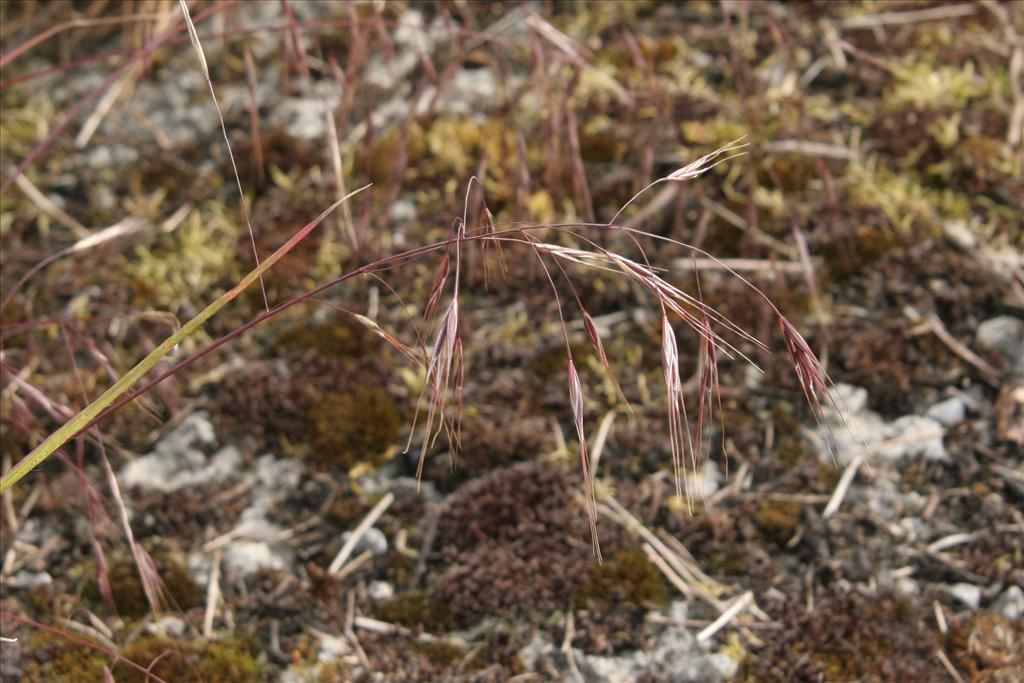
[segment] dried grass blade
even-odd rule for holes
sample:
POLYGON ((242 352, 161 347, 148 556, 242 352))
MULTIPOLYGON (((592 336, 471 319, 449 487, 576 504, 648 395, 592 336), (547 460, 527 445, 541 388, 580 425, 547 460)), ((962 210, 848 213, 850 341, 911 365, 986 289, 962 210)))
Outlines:
POLYGON ((101 395, 47 438, 0 478, 0 493, 7 490, 51 455, 98 417, 119 398, 126 393, 162 359, 166 357, 182 340, 196 332, 214 315, 236 298, 290 251, 344 201, 368 188, 368 184, 354 191, 336 202, 298 232, 255 269, 248 274, 233 288, 218 298, 166 339, 101 395))

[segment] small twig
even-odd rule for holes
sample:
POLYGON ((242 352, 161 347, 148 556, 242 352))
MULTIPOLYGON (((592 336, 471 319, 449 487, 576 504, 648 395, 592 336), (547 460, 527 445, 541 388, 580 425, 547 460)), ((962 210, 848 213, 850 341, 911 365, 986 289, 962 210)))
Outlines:
POLYGON ((672 569, 658 553, 650 543, 644 543, 643 550, 651 561, 662 573, 669 581, 675 587, 687 598, 692 597, 693 593, 681 576, 672 569))
MULTIPOLYGON (((689 627, 705 627, 712 623, 712 620, 704 619, 675 619, 655 612, 651 612, 646 616, 646 620, 651 623, 689 627)), ((743 628, 754 630, 779 630, 785 627, 782 623, 768 622, 766 623, 745 623, 743 628)))
POLYGON ((602 417, 598 430, 591 448, 591 464, 592 470, 596 476, 601 456, 605 447, 610 430, 614 423, 618 411, 610 410, 602 417))
POLYGON ((218 551, 213 557, 207 589, 207 592, 202 632, 204 638, 210 638, 213 633, 213 627, 216 610, 220 597, 219 577, 220 573, 221 555, 218 551))
POLYGON ((374 524, 393 502, 395 497, 393 493, 388 492, 377 503, 353 531, 331 563, 327 572, 332 575, 337 575, 359 542, 374 524))
POLYGON ((353 627, 355 619, 355 593, 350 590, 347 594, 347 606, 345 623, 344 628, 344 634, 354 649, 359 660, 365 671, 369 672, 372 668, 365 652, 362 647, 360 642, 354 631, 353 627))
POLYGON ((791 247, 761 230, 750 225, 748 221, 719 203, 705 197, 701 197, 700 201, 702 205, 733 226, 748 234, 759 243, 788 258, 792 251, 791 247))
POLYGON ((943 634, 948 634, 948 626, 943 609, 938 600, 933 600, 933 606, 936 622, 940 632, 943 634))
POLYGON ((39 190, 24 174, 17 176, 14 181, 27 197, 34 204, 44 213, 71 230, 80 239, 88 238, 92 233, 84 225, 65 212, 39 190))
POLYGON ((367 617, 355 616, 353 619, 353 627, 379 634, 386 635, 397 633, 404 633, 408 631, 401 626, 380 620, 367 617))
POLYGON ((939 649, 934 652, 952 678, 959 683, 966 683, 965 679, 960 674, 956 669, 943 650, 939 649))
POLYGON ((584 679, 577 665, 572 646, 572 641, 575 636, 574 614, 571 608, 566 611, 566 622, 564 638, 560 649, 565 655, 573 678, 579 683, 584 683, 584 679))
POLYGON ((860 156, 857 150, 842 146, 819 142, 796 139, 786 139, 768 142, 763 149, 768 153, 783 154, 798 154, 808 156, 849 161, 856 161, 860 156))
POLYGON ((992 384, 998 381, 1001 375, 999 371, 952 336, 938 317, 933 314, 928 314, 923 322, 912 330, 910 334, 918 334, 922 332, 930 331, 951 350, 962 359, 982 372, 986 381, 992 384))
POLYGON ((849 29, 872 28, 885 25, 898 25, 963 17, 973 15, 977 10, 975 3, 953 4, 946 4, 926 9, 896 12, 888 12, 847 17, 839 21, 840 28, 849 29))
POLYGON ((773 274, 777 272, 788 274, 800 274, 804 272, 804 265, 796 262, 780 261, 763 259, 735 258, 714 259, 708 258, 692 258, 688 257, 677 259, 673 262, 674 268, 700 271, 707 270, 717 270, 743 272, 768 272, 773 274))
POLYGON ((866 457, 864 453, 860 453, 847 465, 827 505, 822 514, 824 519, 828 519, 838 511, 856 475, 860 468, 866 461, 866 457))
POLYGON ((363 565, 373 559, 373 554, 371 550, 366 550, 344 565, 337 573, 332 575, 335 579, 339 581, 353 573, 363 565))
POLYGON ((753 592, 747 591, 733 602, 717 619, 699 633, 696 638, 699 643, 706 642, 740 614, 753 600, 753 592))
POLYGON ((976 533, 955 533, 937 540, 926 546, 926 551, 933 554, 940 552, 955 546, 969 543, 975 540, 979 534, 976 533))

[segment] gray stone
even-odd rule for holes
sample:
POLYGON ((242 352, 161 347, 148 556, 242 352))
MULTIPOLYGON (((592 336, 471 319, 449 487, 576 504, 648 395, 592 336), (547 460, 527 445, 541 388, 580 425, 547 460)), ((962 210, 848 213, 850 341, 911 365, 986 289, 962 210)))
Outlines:
POLYGON ((997 354, 1017 372, 1024 372, 1024 323, 1021 319, 1010 316, 1001 316, 984 321, 978 327, 976 333, 976 340, 978 345, 985 350, 997 354))
POLYGON ((187 628, 186 623, 180 618, 172 615, 169 615, 158 618, 153 622, 145 625, 144 629, 148 634, 166 637, 180 637, 185 633, 187 628))
MULTIPOLYGON (((388 547, 388 542, 385 534, 375 527, 371 527, 360 539, 357 543, 354 549, 354 554, 358 554, 368 550, 375 556, 381 556, 387 553, 388 547)), ((353 532, 345 532, 342 536, 342 543, 346 542, 353 532)))
POLYGON ((959 219, 947 222, 943 227, 946 237, 954 244, 964 250, 972 250, 977 247, 977 237, 966 220, 959 219))
POLYGON ((242 453, 234 446, 227 446, 209 458, 200 450, 188 447, 173 452, 170 448, 164 448, 130 462, 123 468, 119 478, 121 486, 127 488, 135 486, 166 492, 174 491, 198 485, 221 482, 236 474, 242 463, 242 453))
POLYGON ((717 653, 692 656, 681 656, 671 663, 664 671, 665 680, 670 683, 715 683, 728 681, 738 671, 738 663, 730 657, 724 654, 717 653))
POLYGON ((946 427, 950 427, 964 420, 966 416, 966 405, 963 399, 959 397, 953 397, 932 405, 926 412, 924 416, 934 419, 946 427))
POLYGON ((371 600, 375 602, 383 602, 392 599, 395 594, 395 590, 391 583, 384 581, 372 581, 367 588, 367 593, 371 600))
POLYGON ((947 588, 949 594, 965 606, 973 610, 977 609, 980 603, 981 597, 981 587, 967 583, 958 583, 952 585, 947 588))
POLYGON ((1010 621, 1017 621, 1024 618, 1024 591, 1020 588, 1016 586, 1010 586, 1001 593, 992 605, 992 610, 996 612, 1005 618, 1010 621))
POLYGON ((831 462, 834 456, 843 464, 847 464, 859 454, 895 461, 918 456, 933 460, 947 460, 949 456, 943 442, 945 431, 943 424, 933 417, 906 415, 888 423, 876 413, 867 409, 867 392, 862 388, 840 383, 831 389, 823 411, 823 422, 816 431, 817 437, 825 446, 820 454, 822 461, 831 462))
POLYGON ((21 570, 9 578, 8 585, 13 588, 28 589, 38 588, 51 585, 53 581, 51 575, 47 572, 37 572, 26 570, 21 570))
POLYGON ((227 571, 236 576, 245 576, 264 569, 273 570, 284 570, 288 568, 288 561, 282 554, 276 551, 267 542, 251 541, 234 541, 227 547, 224 558, 227 571))

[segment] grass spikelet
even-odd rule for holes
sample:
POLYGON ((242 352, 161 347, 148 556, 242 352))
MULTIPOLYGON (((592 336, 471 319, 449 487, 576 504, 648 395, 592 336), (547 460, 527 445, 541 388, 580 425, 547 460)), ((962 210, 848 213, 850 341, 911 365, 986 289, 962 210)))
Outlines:
POLYGON ((570 353, 568 360, 568 379, 569 395, 573 416, 574 423, 579 443, 581 469, 584 477, 585 495, 585 505, 591 531, 593 551, 599 563, 601 562, 601 554, 597 532, 596 517, 596 497, 584 427, 584 411, 582 389, 577 369, 570 353))
POLYGON ((611 381, 619 398, 625 405, 629 406, 629 402, 626 398, 617 380, 605 351, 595 322, 590 314, 580 305, 580 310, 583 318, 584 326, 587 336, 598 357, 600 362, 611 381))
POLYGON ((698 177, 715 166, 743 154, 743 152, 721 156, 748 146, 746 142, 741 144, 743 138, 739 138, 683 167, 676 170, 664 177, 658 179, 645 186, 623 205, 608 223, 608 225, 614 225, 619 216, 641 195, 654 186, 664 182, 683 181, 698 177))
POLYGON ((435 274, 428 299, 428 302, 423 315, 424 320, 430 320, 434 315, 450 271, 450 259, 447 252, 442 255, 441 262, 435 274))
POLYGON ((820 422, 822 417, 821 399, 829 400, 828 387, 829 381, 826 373, 822 365, 804 338, 796 328, 793 323, 780 313, 778 319, 790 360, 796 371, 800 386, 806 400, 811 407, 817 420, 820 422))
MULTIPOLYGON (((678 359, 678 349, 675 334, 667 315, 663 312, 661 317, 662 335, 661 351, 663 372, 667 395, 670 443, 673 465, 673 471, 677 497, 682 497, 684 484, 682 474, 686 443, 690 444, 691 461, 695 459, 687 419, 678 359)), ((686 498, 688 505, 693 506, 687 485, 686 498)))

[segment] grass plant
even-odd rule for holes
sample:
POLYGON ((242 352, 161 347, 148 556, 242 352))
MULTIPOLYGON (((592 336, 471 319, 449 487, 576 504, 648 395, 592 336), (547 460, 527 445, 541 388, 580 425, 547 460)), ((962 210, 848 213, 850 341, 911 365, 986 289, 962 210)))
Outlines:
MULTIPOLYGON (((770 46, 750 28, 747 3, 723 6, 721 26, 691 39, 635 29, 635 15, 650 28, 661 11, 684 23, 707 13, 701 5, 659 9, 639 3, 601 3, 570 11, 469 3, 351 3, 318 19, 289 1, 265 26, 233 25, 246 3, 151 0, 136 12, 105 17, 104 3, 79 3, 90 14, 49 23, 0 54, 5 105, 0 228, 22 251, 5 255, 5 290, 0 298, 3 437, 10 438, 0 479, 6 521, 17 534, 16 507, 47 487, 41 473, 70 472, 90 529, 86 561, 95 572, 95 601, 116 614, 116 580, 137 573, 141 596, 131 613, 177 609, 160 575, 161 554, 136 539, 114 469, 133 451, 115 436, 121 420, 137 423, 139 449, 153 446, 156 425, 217 392, 218 380, 254 355, 262 367, 298 366, 312 355, 322 373, 290 406, 288 429, 311 433, 294 444, 278 428, 270 445, 315 461, 326 478, 389 464, 427 478, 444 448, 455 464, 464 419, 486 437, 468 438, 481 451, 519 417, 552 424, 559 457, 577 461, 593 557, 600 564, 598 517, 611 485, 597 471, 614 416, 638 411, 662 420, 664 478, 655 505, 692 520, 697 474, 705 462, 729 450, 725 419, 740 413, 745 430, 757 417, 723 385, 741 385, 743 362, 777 380, 784 371, 794 378, 775 401, 805 402, 814 418, 828 408, 830 377, 797 324, 802 298, 758 278, 802 275, 820 323, 826 321, 831 285, 851 282, 904 243, 914 225, 938 236, 949 219, 986 214, 986 233, 1002 244, 1014 239, 1005 172, 1020 167, 998 114, 1011 106, 1019 129, 1021 49, 1006 12, 995 2, 948 11, 867 15, 884 26, 987 17, 1008 25, 1010 50, 986 38, 980 63, 934 69, 935 55, 955 49, 937 34, 928 59, 912 60, 854 46, 867 25, 818 7, 772 7, 770 46), (160 158, 138 160, 112 209, 89 194, 108 189, 110 168, 64 170, 63 159, 112 144, 103 121, 154 73, 183 67, 202 79, 186 106, 217 114, 214 129, 181 146, 152 124, 160 158), (509 353, 506 365, 543 366, 515 390, 499 421, 479 419, 473 396, 489 345, 538 347, 509 353), (280 122, 268 82, 307 108, 323 130, 321 150, 280 122), (406 57, 408 34, 441 32, 445 37, 418 52, 399 97, 380 106, 386 71, 406 57), (478 86, 489 73, 498 79, 480 118, 444 108, 452 93, 478 86), (295 329, 316 335, 321 314, 342 315, 366 337, 331 359, 325 349, 350 342, 350 330, 327 330, 317 343, 298 343, 295 329), (30 59, 115 30, 127 38, 35 66, 30 59), (25 97, 37 84, 67 80, 81 93, 53 112, 49 99, 25 97), (159 245, 195 243, 215 254, 209 260, 179 253, 172 284, 159 245), (827 35, 819 54, 803 46, 804 10, 819 18, 827 35), (629 320, 631 338, 616 338, 608 319, 629 320), (849 94, 842 108, 809 93, 849 94), (108 553, 109 528, 128 552, 108 553), (388 403, 379 420, 359 403, 388 403), (860 131, 877 138, 884 144, 862 149, 860 131), (268 64, 265 37, 281 41, 268 64), (351 384, 327 386, 342 373, 352 373, 351 384), (985 133, 968 145, 958 143, 974 129, 985 133), (159 242, 184 222, 188 233, 159 242), (394 457, 403 440, 410 463, 394 457), (63 138, 81 121, 75 142, 63 138)), ((639 590, 659 604, 644 557, 623 555, 611 540, 608 564, 589 572, 601 603, 614 595, 608 584, 635 573, 639 590)), ((763 505, 755 523, 780 546, 799 536, 800 505, 763 505)), ((793 417, 781 439, 797 465, 808 451, 793 417)), ((165 665, 170 672, 206 652, 189 644, 165 665)), ((84 646, 102 654, 104 676, 114 670, 117 648, 84 646)), ((272 393, 292 377, 254 371, 272 393)), ((173 647, 154 640, 135 650, 150 659, 173 647)), ((421 611, 405 625, 421 625, 433 605, 407 604, 421 611)), ((509 451, 502 464, 524 459, 509 451)))

